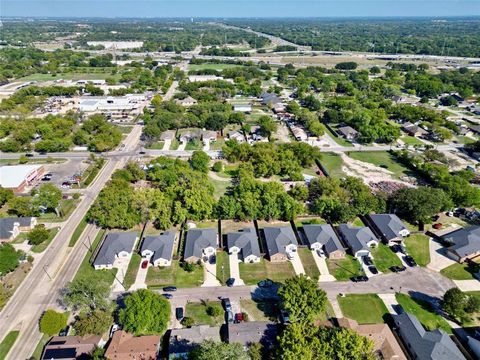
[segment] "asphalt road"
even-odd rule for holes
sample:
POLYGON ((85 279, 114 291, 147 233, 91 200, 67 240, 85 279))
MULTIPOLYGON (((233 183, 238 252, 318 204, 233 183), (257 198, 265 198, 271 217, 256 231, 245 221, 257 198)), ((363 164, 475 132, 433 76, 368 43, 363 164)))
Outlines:
POLYGON ((137 124, 124 141, 125 145, 125 156, 110 159, 91 186, 87 190, 81 201, 68 220, 56 236, 41 258, 35 262, 33 268, 0 313, 0 339, 3 339, 8 332, 15 329, 21 331, 18 338, 8 355, 6 360, 13 360, 26 359, 30 357, 41 337, 38 327, 38 321, 43 311, 50 307, 56 307, 56 301, 60 290, 73 278, 88 250, 85 244, 89 236, 92 240, 98 231, 93 225, 89 225, 73 248, 68 248, 69 241, 74 231, 86 213, 100 191, 116 169, 121 168, 129 159, 128 154, 132 153, 138 145, 142 127, 137 124))

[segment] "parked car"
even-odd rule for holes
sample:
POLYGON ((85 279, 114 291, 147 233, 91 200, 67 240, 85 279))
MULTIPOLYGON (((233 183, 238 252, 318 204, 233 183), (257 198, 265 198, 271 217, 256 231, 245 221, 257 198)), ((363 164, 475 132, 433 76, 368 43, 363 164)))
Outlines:
POLYGON ((184 315, 184 311, 182 307, 177 307, 175 310, 175 315, 177 320, 180 321, 183 319, 184 315))
POLYGON ((227 287, 232 287, 234 285, 235 281, 235 279, 233 278, 229 278, 226 282, 227 287))
POLYGON ((163 290, 165 292, 172 292, 177 291, 177 288, 174 286, 166 286, 168 287, 164 287, 163 290))
POLYGON ((63 337, 68 335, 70 328, 68 325, 67 327, 63 329, 59 332, 59 336, 63 337))
POLYGON ((244 313, 236 313, 235 316, 235 323, 239 323, 243 321, 244 321, 243 314, 244 313))
POLYGON ((226 323, 230 324, 234 323, 234 316, 231 310, 229 310, 225 312, 225 319, 226 323))
POLYGON ((368 266, 369 271, 373 274, 376 275, 374 274, 378 274, 378 271, 376 267, 372 265, 370 266, 368 266))
POLYGON ((146 269, 148 266, 149 261, 148 260, 144 260, 141 265, 142 270, 143 269, 146 269))
POLYGON ((416 262, 415 261, 412 256, 408 255, 407 254, 404 258, 404 259, 408 266, 413 267, 417 266, 416 262))
POLYGON ((111 330, 110 329, 110 333, 109 337, 112 338, 114 333, 120 328, 118 324, 113 324, 111 330))
POLYGON ((443 226, 443 224, 441 223, 434 223, 432 227, 437 230, 441 229, 443 226))
POLYGON ((172 299, 173 297, 173 295, 168 293, 164 293, 161 295, 167 299, 172 299))
POLYGON ((369 266, 373 265, 373 263, 372 259, 368 256, 363 256, 362 259, 365 265, 369 266))
POLYGON ((50 181, 51 179, 51 177, 49 177, 43 176, 41 179, 41 181, 50 181))
POLYGON ((290 322, 289 318, 290 314, 289 312, 285 310, 281 310, 280 313, 280 319, 281 323, 286 324, 290 323, 290 322))
POLYGON ((32 153, 26 153, 25 156, 28 157, 32 157, 35 155, 32 153))
POLYGON ((217 256, 213 255, 211 257, 210 255, 209 262, 211 264, 216 264, 216 257, 217 256))
POLYGON ((401 248, 400 245, 396 244, 395 244, 391 246, 391 250, 396 253, 397 253, 401 252, 401 248))
POLYGON ((268 288, 272 286, 273 285, 273 281, 269 279, 265 279, 265 280, 260 281, 258 284, 259 287, 264 288, 268 288))
POLYGON ((355 276, 351 278, 351 281, 354 282, 366 282, 368 281, 368 277, 364 275, 359 275, 361 276, 355 276))
POLYGON ((228 298, 222 298, 222 306, 224 307, 225 311, 231 311, 231 306, 230 299, 228 298))
POLYGON ((404 266, 393 266, 389 269, 393 272, 397 273, 402 272, 406 270, 406 267, 404 266))

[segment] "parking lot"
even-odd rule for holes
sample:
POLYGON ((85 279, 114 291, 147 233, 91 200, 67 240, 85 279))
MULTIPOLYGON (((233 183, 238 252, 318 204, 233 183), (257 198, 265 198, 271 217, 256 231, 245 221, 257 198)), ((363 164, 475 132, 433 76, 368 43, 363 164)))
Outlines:
MULTIPOLYGON (((45 164, 45 173, 51 173, 52 177, 49 182, 59 187, 72 176, 76 173, 83 173, 88 166, 88 164, 81 159, 69 159, 63 163, 55 164, 45 164)), ((40 181, 39 184, 43 183, 43 181, 40 181)))

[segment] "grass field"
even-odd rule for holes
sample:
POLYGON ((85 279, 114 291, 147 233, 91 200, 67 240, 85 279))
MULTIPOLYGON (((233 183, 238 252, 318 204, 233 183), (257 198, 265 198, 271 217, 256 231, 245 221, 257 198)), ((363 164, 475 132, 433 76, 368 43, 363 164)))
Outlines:
POLYGON ((205 63, 203 64, 189 64, 188 66, 188 70, 192 70, 194 71, 208 69, 213 69, 218 71, 222 71, 224 69, 229 69, 237 67, 242 67, 242 65, 228 64, 221 64, 205 63))
POLYGON ((73 247, 78 240, 81 235, 86 227, 88 223, 85 216, 81 221, 74 231, 68 245, 69 247, 73 247))
POLYGON ((430 304, 424 301, 419 300, 411 297, 405 294, 397 293, 396 298, 398 302, 402 307, 405 311, 411 313, 417 317, 418 319, 427 330, 433 330, 437 328, 441 328, 449 334, 453 333, 451 328, 444 318, 439 315, 434 313, 432 308, 430 304))
POLYGON ((163 150, 164 145, 165 145, 164 141, 157 141, 157 142, 150 144, 146 147, 149 149, 159 150, 163 150))
POLYGON ((216 199, 218 199, 223 195, 224 195, 227 190, 227 189, 231 184, 231 182, 227 181, 216 180, 211 178, 209 179, 212 184, 214 188, 214 192, 213 194, 216 199))
POLYGON ((0 344, 0 360, 1 360, 5 359, 9 351, 15 342, 19 334, 19 331, 10 331, 5 337, 0 344))
POLYGON ((37 245, 33 245, 31 249, 32 252, 39 253, 43 252, 45 250, 56 235, 58 232, 60 228, 56 227, 56 228, 51 229, 50 228, 49 233, 50 231, 48 239, 42 243, 37 245))
POLYGON ((396 160, 391 154, 386 151, 366 151, 364 152, 348 152, 347 155, 352 158, 360 161, 370 163, 390 171, 398 178, 402 176, 411 175, 410 170, 398 162, 396 160))
POLYGON ((351 222, 351 226, 352 225, 356 227, 365 227, 365 225, 363 221, 358 217, 357 217, 351 222))
POLYGON ((273 263, 265 259, 261 259, 260 263, 239 263, 240 272, 240 276, 244 281, 246 285, 255 285, 260 281, 268 278, 276 282, 283 282, 287 279, 293 277, 295 274, 293 267, 289 261, 273 263))
POLYGON ((173 139, 170 146, 170 150, 177 150, 179 148, 180 144, 180 143, 176 138, 174 139, 173 139))
POLYGON ((413 136, 404 136, 399 139, 402 141, 407 145, 413 146, 416 145, 425 145, 425 143, 413 136))
POLYGON ((360 264, 357 259, 347 253, 345 259, 341 259, 335 260, 328 259, 326 260, 329 271, 337 280, 341 281, 345 281, 349 280, 353 276, 363 275, 364 274, 360 264))
POLYGON ((445 268, 440 271, 442 275, 453 280, 471 280, 476 278, 472 275, 474 275, 471 271, 466 263, 464 264, 455 263, 445 268))
POLYGON ((212 301, 205 301, 207 302, 195 303, 187 303, 185 309, 185 316, 190 317, 194 319, 196 325, 203 325, 218 326, 224 323, 224 312, 220 303, 212 301), (206 311, 209 306, 218 307, 221 311, 221 315, 214 317, 208 315, 206 311))
POLYGON ((298 250, 297 250, 304 268, 306 275, 313 279, 318 279, 320 275, 319 269, 318 268, 316 264, 310 249, 306 248, 298 248, 298 250))
POLYGON ((230 276, 230 267, 228 253, 225 251, 217 251, 216 258, 216 273, 217 277, 222 284, 223 286, 230 276), (222 265, 223 267, 223 272, 222 269, 222 265))
MULTIPOLYGON (((63 158, 53 158, 49 156, 46 158, 29 158, 26 164, 35 164, 56 163, 63 163, 67 161, 67 159, 63 158)), ((3 165, 15 165, 20 164, 20 163, 19 159, 0 159, 0 164, 3 165)))
POLYGON ((172 285, 181 288, 200 286, 204 280, 204 271, 202 266, 196 266, 194 272, 188 272, 182 269, 178 260, 173 260, 171 266, 167 267, 149 267, 146 279, 146 283, 148 287, 163 287, 172 285))
POLYGON ((45 334, 43 334, 42 337, 38 343, 32 355, 32 358, 36 360, 40 360, 41 358, 44 347, 50 339, 51 337, 45 334))
POLYGON ((430 261, 429 241, 429 237, 423 234, 412 234, 404 239, 404 240, 407 251, 414 259, 419 266, 426 266, 430 261))
POLYGON ((359 324, 380 323, 384 323, 384 316, 389 312, 381 299, 375 294, 350 294, 343 297, 338 295, 338 301, 341 309, 344 316, 356 320, 359 324))
POLYGON ((123 283, 126 290, 128 290, 130 287, 135 281, 142 258, 139 254, 135 253, 134 252, 131 259, 126 272, 123 283))
POLYGON ((63 79, 64 80, 71 80, 75 81, 82 80, 103 80, 107 78, 114 78, 118 80, 120 79, 120 74, 112 75, 110 69, 107 71, 96 73, 91 72, 87 73, 59 73, 55 76, 51 74, 42 74, 40 73, 29 75, 25 77, 18 79, 18 81, 51 81, 63 79))
POLYGON ((195 140, 192 140, 188 141, 186 145, 185 150, 202 150, 203 146, 203 144, 201 141, 197 140, 193 139, 195 140))
POLYGON ((240 305, 242 310, 250 315, 249 321, 275 321, 277 318, 278 310, 273 302, 258 302, 251 299, 240 299, 240 305))
POLYGON ((340 178, 345 177, 345 173, 342 170, 343 161, 340 156, 339 154, 324 152, 326 153, 322 153, 322 156, 320 162, 322 165, 327 171, 331 177, 335 177, 340 178))
POLYGON ((380 243, 376 248, 372 249, 371 254, 372 252, 373 261, 378 270, 385 273, 390 271, 390 267, 395 266, 401 266, 402 263, 398 256, 390 249, 390 247, 382 243, 380 243))

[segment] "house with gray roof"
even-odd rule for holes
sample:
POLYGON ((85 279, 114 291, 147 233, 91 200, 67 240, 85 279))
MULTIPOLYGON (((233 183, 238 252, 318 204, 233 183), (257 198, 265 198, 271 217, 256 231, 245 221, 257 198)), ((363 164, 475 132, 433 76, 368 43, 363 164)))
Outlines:
POLYGON ((226 343, 240 343, 246 351, 252 344, 259 343, 263 346, 264 349, 270 349, 274 347, 276 343, 277 334, 279 333, 278 324, 266 321, 251 321, 247 322, 233 323, 227 325, 226 338, 226 343))
POLYGON ((146 236, 143 241, 140 252, 142 256, 147 259, 155 266, 170 266, 171 264, 175 239, 176 234, 175 231, 166 231, 160 235, 152 236, 146 236))
POLYGON ((190 351, 199 346, 203 341, 208 340, 219 342, 221 342, 220 327, 211 327, 207 325, 201 325, 197 326, 193 326, 189 328, 175 329, 171 330, 170 332, 168 348, 168 359, 187 359, 190 351))
POLYGON ((240 230, 234 233, 227 233, 227 242, 228 252, 231 254, 236 254, 241 255, 241 259, 246 263, 250 263, 259 262, 261 258, 261 254, 257 235, 254 227, 240 230))
POLYGON ((369 216, 370 224, 372 225, 372 229, 383 241, 389 245, 393 245, 397 243, 403 243, 403 238, 410 235, 410 232, 403 222, 399 219, 397 215, 393 214, 371 214, 369 216))
POLYGON ((370 249, 377 246, 379 242, 377 238, 373 233, 370 228, 366 227, 354 227, 348 224, 341 224, 338 228, 340 235, 345 242, 351 250, 353 256, 357 258, 361 258, 363 256, 370 256, 370 249))
POLYGON ((305 239, 307 244, 311 250, 323 252, 329 259, 341 259, 345 257, 346 253, 344 248, 339 239, 332 226, 328 224, 314 224, 310 225, 303 225, 303 231, 305 235, 305 239))
POLYGON ((422 325, 415 316, 409 313, 403 313, 399 315, 393 315, 396 331, 413 359, 424 360, 464 360, 466 359, 462 353, 455 344, 453 340, 442 329, 438 329, 431 331, 426 331, 422 325))
POLYGON ((263 105, 276 106, 274 105, 278 104, 282 103, 282 101, 276 94, 272 93, 264 92, 266 93, 261 94, 260 98, 263 105))
POLYGON ((216 229, 207 228, 205 229, 190 229, 187 233, 185 240, 184 260, 188 262, 196 262, 204 257, 209 257, 215 254, 217 247, 217 233, 216 229))
POLYGON ((270 261, 274 262, 283 261, 287 261, 289 254, 297 251, 298 242, 291 226, 284 226, 282 227, 267 227, 263 229, 270 261))
POLYGON ((96 270, 105 269, 112 269, 116 260, 119 259, 125 259, 131 257, 138 235, 136 232, 120 232, 116 233, 109 233, 105 238, 94 260, 93 265, 96 270))
POLYGON ((27 232, 31 230, 35 227, 37 223, 37 219, 34 217, 13 217, 9 218, 0 218, 0 242, 10 241, 14 239, 22 232, 27 232))
POLYGON ((471 227, 462 228, 458 229, 443 236, 444 241, 452 244, 453 245, 447 248, 447 255, 451 258, 461 263, 462 263, 468 259, 472 259, 480 256, 480 226, 469 226, 471 227))
POLYGON ((347 140, 352 141, 356 139, 359 135, 359 134, 360 133, 350 126, 345 126, 337 128, 336 132, 341 136, 342 136, 347 140))
POLYGON ((162 132, 160 136, 160 140, 163 141, 170 141, 174 140, 176 135, 176 131, 174 130, 167 130, 163 132, 162 132))

